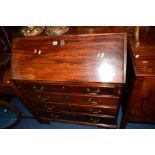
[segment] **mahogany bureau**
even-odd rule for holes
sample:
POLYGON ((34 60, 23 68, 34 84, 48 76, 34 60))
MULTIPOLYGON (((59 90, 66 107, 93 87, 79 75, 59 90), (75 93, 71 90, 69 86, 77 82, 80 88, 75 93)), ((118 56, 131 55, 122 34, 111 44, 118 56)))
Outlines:
POLYGON ((12 62, 11 66, 12 74, 12 78, 17 87, 19 96, 21 97, 38 121, 45 123, 53 121, 91 125, 108 128, 117 128, 117 114, 122 95, 122 91, 126 78, 127 41, 127 37, 126 33, 105 33, 103 34, 81 34, 65 35, 57 37, 40 36, 28 37, 18 37, 13 40, 12 55, 12 62))

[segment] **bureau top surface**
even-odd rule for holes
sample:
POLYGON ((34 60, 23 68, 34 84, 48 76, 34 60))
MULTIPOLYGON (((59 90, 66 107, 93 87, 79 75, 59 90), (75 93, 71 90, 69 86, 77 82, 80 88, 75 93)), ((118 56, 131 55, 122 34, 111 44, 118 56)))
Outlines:
POLYGON ((117 33, 113 34, 107 33, 109 34, 94 34, 72 35, 65 35, 58 37, 54 37, 42 36, 15 38, 13 42, 12 53, 12 78, 18 80, 50 81, 51 82, 80 82, 115 83, 125 83, 126 61, 126 46, 127 42, 125 33, 117 33))

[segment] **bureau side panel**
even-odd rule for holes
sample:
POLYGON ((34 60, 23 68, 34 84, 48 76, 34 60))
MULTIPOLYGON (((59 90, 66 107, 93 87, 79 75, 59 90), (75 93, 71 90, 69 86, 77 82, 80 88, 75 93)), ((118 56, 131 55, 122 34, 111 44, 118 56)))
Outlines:
MULTIPOLYGON (((131 112, 130 121, 134 121, 150 123, 155 123, 155 78, 147 77, 145 77, 143 83, 142 81, 141 88, 139 90, 139 96, 134 96, 138 98, 138 99, 133 105, 132 111, 131 112)), ((136 89, 135 87, 134 89, 136 89)))

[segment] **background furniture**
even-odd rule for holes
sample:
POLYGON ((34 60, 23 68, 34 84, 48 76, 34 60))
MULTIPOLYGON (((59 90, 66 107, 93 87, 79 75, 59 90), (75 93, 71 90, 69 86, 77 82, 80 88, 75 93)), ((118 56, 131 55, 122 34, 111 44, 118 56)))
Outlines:
POLYGON ((135 40, 133 37, 129 37, 129 44, 130 42, 129 48, 128 65, 127 74, 127 78, 126 91, 124 96, 126 105, 124 104, 124 111, 122 123, 122 128, 125 128, 127 122, 136 122, 151 123, 155 123, 155 43, 155 31, 154 27, 149 27, 149 28, 141 30, 140 33, 140 44, 137 48, 135 45, 135 40))
POLYGON ((0 100, 0 128, 12 128, 16 126, 20 121, 21 119, 21 115, 20 111, 16 108, 16 106, 3 100, 0 100))
POLYGON ((0 128, 12 128, 16 126, 20 121, 21 117, 21 113, 20 112, 16 107, 16 106, 10 103, 11 98, 15 96, 16 96, 16 94, 14 90, 14 85, 11 79, 10 62, 11 56, 10 58, 11 52, 11 43, 10 30, 8 30, 8 27, 6 27, 0 26, 0 128))

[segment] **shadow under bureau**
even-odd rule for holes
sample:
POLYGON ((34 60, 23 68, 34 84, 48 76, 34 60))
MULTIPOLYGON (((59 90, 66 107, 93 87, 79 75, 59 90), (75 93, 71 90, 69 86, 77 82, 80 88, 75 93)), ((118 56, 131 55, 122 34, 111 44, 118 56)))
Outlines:
POLYGON ((122 91, 126 78, 127 37, 125 33, 105 33, 103 34, 83 34, 65 35, 57 37, 40 36, 28 37, 18 37, 13 40, 12 55, 12 62, 11 66, 12 74, 12 78, 16 86, 18 94, 24 103, 29 109, 38 121, 45 123, 53 121, 57 121, 64 122, 98 126, 108 128, 117 128, 117 113, 122 95, 122 91))

